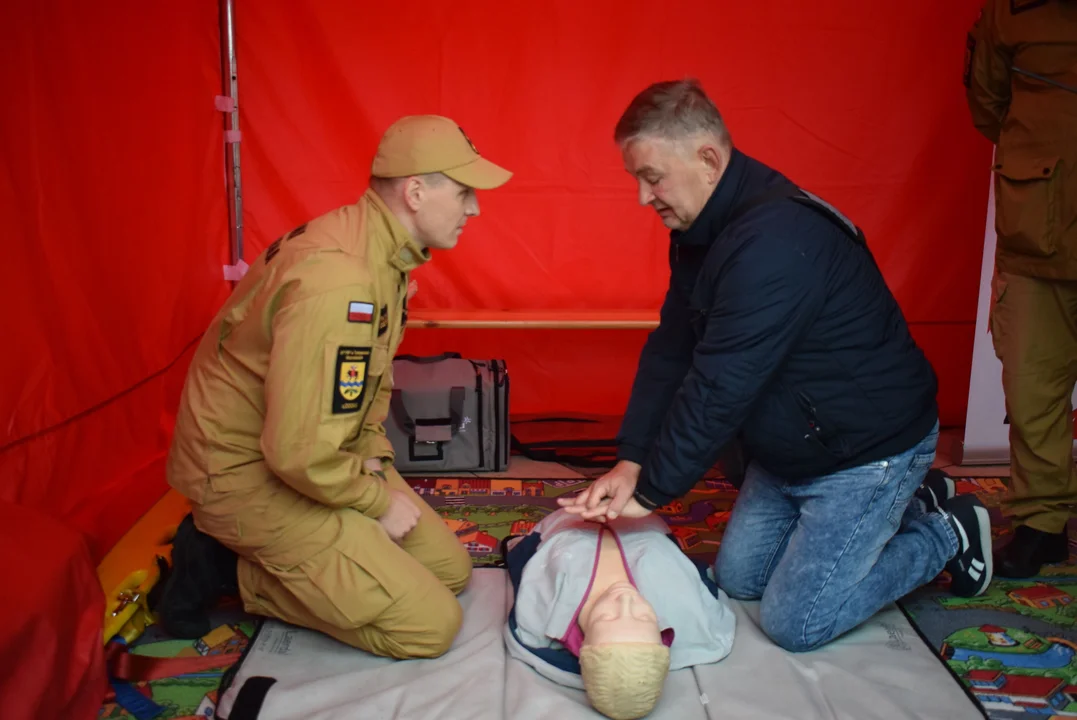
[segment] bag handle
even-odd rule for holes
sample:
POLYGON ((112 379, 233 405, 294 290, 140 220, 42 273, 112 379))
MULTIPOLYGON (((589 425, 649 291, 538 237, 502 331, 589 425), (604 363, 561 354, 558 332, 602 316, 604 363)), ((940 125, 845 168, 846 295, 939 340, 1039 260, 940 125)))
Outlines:
POLYGON ((439 355, 429 356, 419 356, 407 354, 398 356, 394 359, 399 360, 413 362, 421 364, 429 364, 438 362, 449 359, 461 359, 461 354, 453 352, 446 352, 439 355))
POLYGON ((417 442, 432 443, 450 441, 456 434, 462 423, 464 410, 465 388, 461 386, 453 386, 449 393, 449 418, 443 418, 414 420, 408 413, 403 401, 403 390, 393 389, 391 393, 390 409, 397 424, 405 433, 417 442))

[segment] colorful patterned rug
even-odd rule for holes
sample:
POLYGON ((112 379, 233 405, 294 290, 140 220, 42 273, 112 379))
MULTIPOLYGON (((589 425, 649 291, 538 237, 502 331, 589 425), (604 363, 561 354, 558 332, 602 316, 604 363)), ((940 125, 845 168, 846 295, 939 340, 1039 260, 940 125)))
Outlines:
MULTIPOLYGON (((501 563, 500 542, 506 536, 526 533, 540 520, 558 508, 557 497, 578 493, 593 481, 589 478, 569 479, 494 479, 474 477, 407 478, 409 485, 439 513, 469 551, 476 567, 496 566, 501 563)), ((713 561, 736 494, 733 486, 716 473, 699 483, 685 498, 659 509, 683 550, 692 557, 713 561)))
MULTIPOLYGON (((1066 564, 1045 567, 1040 576, 1024 580, 995 579, 983 595, 968 600, 948 594, 945 577, 908 595, 899 604, 930 646, 937 651, 949 670, 966 686, 992 720, 1030 720, 1034 717, 1077 717, 1077 599, 1077 559, 1071 539, 1071 558, 1066 564)), ((975 493, 988 507, 992 516, 992 531, 997 543, 1006 541, 1009 523, 998 508, 1008 488, 1003 480, 994 478, 965 478, 957 482, 958 493, 975 493)), ((1070 538, 1077 537, 1071 524, 1070 538)))
POLYGON ((168 660, 218 655, 222 658, 219 666, 211 669, 115 686, 97 716, 102 720, 133 718, 138 720, 213 719, 221 678, 241 657, 258 627, 259 619, 244 612, 238 602, 218 607, 211 615, 211 632, 197 640, 177 640, 168 635, 157 625, 150 625, 139 638, 132 643, 129 652, 134 655, 168 660))
MULTIPOLYGON (((940 654, 940 670, 945 666, 966 686, 992 720, 1029 720, 1033 717, 1077 717, 1077 563, 1047 568, 1042 576, 1025 581, 996 580, 984 596, 968 600, 955 598, 946 592, 946 577, 913 593, 899 603, 926 642, 940 654)), ((500 542, 507 535, 525 533, 546 515, 557 509, 557 497, 581 491, 591 478, 412 478, 408 482, 442 517, 471 555, 476 568, 501 565, 500 542)), ((155 714, 131 713, 113 701, 103 707, 99 718, 155 718, 162 720, 211 716, 222 674, 237 660, 257 627, 257 619, 234 607, 217 610, 213 631, 199 642, 171 640, 154 625, 132 645, 132 653, 168 658, 213 653, 230 653, 225 665, 210 671, 137 683, 131 686, 160 710, 155 714)), ((712 563, 736 496, 736 489, 716 472, 699 483, 685 498, 659 509, 686 555, 712 563)), ((960 479, 958 492, 976 492, 991 509, 997 538, 1005 534, 1005 522, 997 508, 1007 486, 998 479, 960 479)))

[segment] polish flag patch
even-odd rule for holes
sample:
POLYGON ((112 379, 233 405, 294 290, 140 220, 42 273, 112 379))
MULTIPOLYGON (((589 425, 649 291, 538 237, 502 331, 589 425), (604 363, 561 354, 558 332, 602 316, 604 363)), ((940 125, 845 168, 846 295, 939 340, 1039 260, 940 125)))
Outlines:
POLYGON ((348 311, 348 321, 359 323, 371 323, 373 318, 374 310, 373 304, 364 302, 350 301, 348 311))

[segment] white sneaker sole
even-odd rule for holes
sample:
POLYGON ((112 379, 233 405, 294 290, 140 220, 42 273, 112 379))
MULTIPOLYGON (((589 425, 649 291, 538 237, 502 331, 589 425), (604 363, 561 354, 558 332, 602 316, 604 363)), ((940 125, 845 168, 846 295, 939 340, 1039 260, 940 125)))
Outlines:
POLYGON ((993 560, 990 516, 986 507, 978 506, 974 508, 978 522, 980 546, 984 556, 984 565, 977 589, 973 596, 979 596, 987 589, 993 576, 993 560))

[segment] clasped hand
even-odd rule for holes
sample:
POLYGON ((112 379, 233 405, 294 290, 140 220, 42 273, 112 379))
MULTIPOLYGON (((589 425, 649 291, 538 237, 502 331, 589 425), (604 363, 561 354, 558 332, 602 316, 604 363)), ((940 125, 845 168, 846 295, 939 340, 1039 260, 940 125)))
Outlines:
MULTIPOLYGON (((398 543, 418 524, 421 516, 420 508, 412 501, 409 493, 393 488, 387 488, 390 495, 388 507, 377 519, 392 540, 398 543)), ((376 458, 365 460, 364 465, 369 472, 383 475, 383 470, 380 460, 376 458)))
POLYGON ((575 496, 558 498, 558 503, 566 512, 579 515, 585 519, 603 522, 622 516, 633 518, 643 517, 652 512, 638 503, 633 497, 641 469, 640 465, 627 461, 621 461, 609 472, 593 482, 590 486, 575 496))

